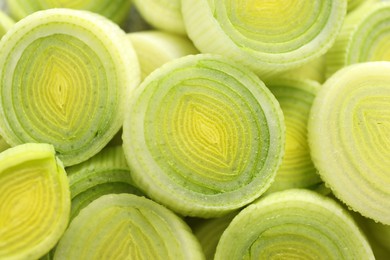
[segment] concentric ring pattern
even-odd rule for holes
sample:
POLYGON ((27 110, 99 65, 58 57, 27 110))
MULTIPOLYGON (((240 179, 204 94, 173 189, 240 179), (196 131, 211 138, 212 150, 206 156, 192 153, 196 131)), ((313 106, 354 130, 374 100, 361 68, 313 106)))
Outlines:
POLYGON ((162 206, 149 199, 130 194, 111 194, 102 196, 83 209, 77 217, 73 219, 56 248, 54 259, 168 259, 204 259, 199 243, 183 220, 162 206))
POLYGON ((263 77, 297 67, 322 55, 331 47, 342 25, 346 12, 347 1, 324 1, 320 0, 312 1, 257 1, 247 0, 243 1, 233 0, 183 0, 182 5, 182 12, 186 28, 189 36, 201 52, 221 54, 246 64, 263 77))
POLYGON ((24 144, 7 150, 0 155, 0 259, 37 259, 50 250, 57 242, 67 226, 70 209, 70 198, 68 180, 62 164, 56 160, 54 148, 47 144, 24 144))
POLYGON ((309 140, 313 161, 322 177, 332 190, 336 196, 346 203, 349 207, 365 216, 386 224, 390 224, 390 142, 389 134, 390 120, 390 62, 368 62, 348 66, 335 74, 324 84, 314 101, 309 122, 309 140))
POLYGON ((124 151, 136 184, 152 198, 185 215, 217 215, 244 205, 261 195, 270 184, 280 163, 284 149, 284 129, 283 116, 278 103, 274 97, 261 81, 250 71, 240 65, 216 55, 199 54, 178 59, 149 75, 137 90, 130 103, 123 127, 124 151))
POLYGON ((348 259, 375 259, 370 247, 364 236, 347 211, 331 199, 308 190, 297 190, 293 189, 274 193, 259 200, 241 211, 232 221, 222 235, 216 250, 215 260, 232 259, 348 259))
POLYGON ((116 25, 101 16, 83 11, 64 9, 53 9, 34 13, 22 20, 6 34, 0 43, 0 61, 3 66, 0 72, 0 89, 1 95, 0 112, 1 116, 0 123, 2 135, 11 146, 27 142, 52 143, 66 166, 84 161, 104 147, 120 128, 122 123, 124 101, 128 96, 131 88, 139 84, 139 67, 135 53, 124 32, 116 25))

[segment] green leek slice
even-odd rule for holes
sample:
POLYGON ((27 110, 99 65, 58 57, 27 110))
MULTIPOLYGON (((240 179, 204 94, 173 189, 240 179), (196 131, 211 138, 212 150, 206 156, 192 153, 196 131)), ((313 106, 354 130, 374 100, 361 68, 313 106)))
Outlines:
POLYGON ((15 23, 4 11, 0 10, 0 39, 15 23))
POLYGON ((340 33, 338 36, 334 45, 327 54, 326 64, 326 77, 329 77, 341 68, 352 64, 371 61, 390 61, 390 2, 376 2, 364 5, 364 8, 360 8, 349 15, 347 17, 340 33))
POLYGON ((148 196, 184 216, 212 217, 221 215, 250 203, 264 192, 273 180, 282 158, 284 150, 284 128, 283 115, 278 102, 261 80, 252 72, 240 64, 235 63, 218 55, 206 54, 186 56, 172 61, 151 73, 134 93, 128 106, 123 127, 123 141, 124 151, 135 182, 148 196))
POLYGON ((244 209, 235 217, 222 235, 215 256, 215 260, 234 259, 365 259, 375 259, 370 246, 348 212, 333 200, 308 190, 287 190, 268 195, 244 209))
POLYGON ((99 153, 85 162, 67 168, 72 201, 71 218, 72 219, 78 214, 81 209, 99 197, 106 194, 121 193, 132 193, 138 195, 142 195, 142 193, 135 185, 131 177, 123 151, 122 146, 115 146, 105 148, 99 153))
POLYGON ((141 70, 141 80, 142 80, 153 71, 169 61, 184 56, 198 53, 197 49, 193 45, 191 41, 186 37, 169 33, 160 31, 156 31, 148 30, 150 31, 145 31, 129 33, 128 36, 137 54, 141 70))
POLYGON ((54 260, 65 259, 161 259, 167 260, 188 259, 204 259, 199 243, 185 222, 176 215, 164 207, 151 200, 131 194, 112 194, 100 197, 83 209, 73 220, 58 244, 54 256, 54 260))
POLYGON ((131 0, 81 0, 73 1, 75 0, 7 0, 8 7, 11 14, 17 21, 37 11, 55 8, 66 8, 90 11, 104 16, 118 24, 122 24, 125 20, 129 14, 131 5, 131 0))
POLYGON ((7 150, 0 154, 0 259, 36 259, 47 253, 58 241, 67 227, 70 208, 70 197, 68 181, 63 165, 56 157, 54 148, 48 144, 23 144, 7 150))
POLYGON ((66 9, 52 9, 37 12, 16 23, 0 41, 0 62, 2 66, 0 73, 0 121, 1 135, 12 146, 28 142, 53 144, 65 166, 73 165, 86 160, 101 150, 119 130, 123 122, 124 104, 130 95, 130 91, 138 85, 140 75, 137 57, 126 35, 118 26, 102 16, 85 11, 66 9))
POLYGON ((181 11, 181 0, 134 0, 134 3, 138 11, 144 19, 146 21, 152 26, 157 29, 177 34, 184 35, 186 34, 186 32, 181 11))
POLYGON ((182 0, 182 7, 183 18, 188 35, 198 49, 204 53, 216 53, 241 62, 248 66, 263 78, 281 72, 301 66, 323 55, 331 46, 340 30, 346 13, 347 1, 343 0, 283 1, 285 0, 267 1, 237 0, 233 1, 221 0, 182 0))
POLYGON ((367 217, 386 224, 390 224, 390 142, 389 134, 390 126, 390 62, 368 62, 351 65, 340 70, 327 80, 318 93, 314 101, 309 119, 308 130, 309 143, 312 159, 322 178, 336 196, 353 210, 367 217))
POLYGON ((315 168, 311 160, 309 148, 307 141, 307 124, 312 103, 317 92, 321 85, 316 81, 287 78, 279 78, 271 81, 267 82, 267 86, 275 96, 279 102, 284 114, 286 129, 286 141, 284 158, 273 183, 267 192, 273 192, 286 189, 295 188, 316 188, 322 181, 315 168))

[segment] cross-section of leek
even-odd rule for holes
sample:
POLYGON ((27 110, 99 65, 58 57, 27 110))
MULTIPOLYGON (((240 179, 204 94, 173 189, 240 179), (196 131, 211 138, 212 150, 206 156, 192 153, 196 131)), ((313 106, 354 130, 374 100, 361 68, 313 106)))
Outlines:
POLYGON ((47 144, 23 144, 7 150, 0 154, 0 259, 37 259, 49 251, 58 241, 67 227, 70 208, 70 198, 68 181, 63 165, 55 156, 54 148, 47 144))
POLYGON ((141 70, 141 80, 142 80, 153 71, 167 62, 177 58, 191 54, 195 54, 199 52, 193 45, 191 41, 186 37, 160 31, 153 31, 149 30, 145 31, 129 33, 128 36, 132 43, 137 54, 141 70))
POLYGON ((360 8, 349 15, 347 17, 340 33, 338 36, 334 45, 327 54, 326 64, 326 76, 329 77, 338 70, 343 67, 351 64, 370 61, 390 61, 390 2, 384 2, 376 2, 364 5, 364 8, 360 8))
POLYGON ((123 127, 123 137, 124 151, 135 182, 150 197, 183 215, 206 217, 218 216, 248 204, 262 194, 270 185, 280 164, 284 149, 284 125, 282 111, 276 99, 254 73, 240 64, 235 63, 218 55, 198 54, 180 58, 164 65, 149 75, 134 93, 127 110, 123 127))
POLYGON ((280 0, 272 1, 234 0, 182 0, 182 7, 183 17, 187 32, 197 48, 202 52, 220 54, 246 64, 263 77, 300 66, 324 54, 332 45, 342 25, 346 12, 347 0, 339 0, 288 1, 280 0))
POLYGON ((106 147, 98 154, 86 161, 77 165, 73 166, 67 168, 72 201, 71 216, 72 220, 79 212, 83 208, 91 202, 101 196, 106 194, 119 193, 131 193, 141 195, 142 193, 135 185, 131 177, 123 151, 122 146, 106 147))
POLYGON ((4 11, 0 10, 0 38, 13 26, 15 22, 7 15, 4 11))
POLYGON ((234 259, 371 259, 375 259, 372 251, 364 236, 347 211, 345 210, 333 200, 308 190, 288 190, 275 193, 265 197, 241 211, 233 220, 222 235, 215 254, 215 260, 234 259))
POLYGON ((123 23, 126 18, 129 14, 132 0, 114 0, 116 1, 108 0, 7 0, 8 7, 11 14, 17 21, 37 11, 55 8, 66 8, 82 10, 87 10, 96 13, 100 14, 115 22, 119 24, 123 23))
POLYGON ((144 19, 152 26, 157 29, 177 34, 185 35, 186 32, 181 11, 181 0, 134 0, 134 4, 136 5, 137 9, 144 19))
POLYGON ((124 104, 130 94, 130 90, 138 85, 140 76, 138 60, 132 46, 123 30, 102 16, 85 11, 66 9, 52 9, 37 12, 20 21, 6 33, 0 43, 0 62, 2 66, 0 73, 0 122, 1 134, 11 146, 27 142, 52 143, 65 166, 79 163, 91 157, 103 148, 118 131, 122 125, 124 104))
POLYGON ((312 103, 315 96, 321 85, 315 81, 289 78, 280 78, 267 82, 267 86, 278 100, 284 114, 286 129, 286 141, 284 158, 273 183, 267 192, 272 192, 292 188, 314 188, 322 182, 311 160, 307 139, 307 123, 312 103))
POLYGON ((73 219, 58 245, 55 252, 54 259, 144 259, 162 259, 166 260, 187 259, 204 259, 199 243, 183 220, 169 210, 151 200, 131 194, 112 194, 102 196, 87 206, 73 219))
POLYGON ((365 216, 386 224, 390 224, 390 125, 390 62, 370 62, 351 65, 339 71, 326 81, 318 93, 313 103, 308 128, 309 145, 313 161, 322 178, 332 190, 336 196, 354 210, 365 216))

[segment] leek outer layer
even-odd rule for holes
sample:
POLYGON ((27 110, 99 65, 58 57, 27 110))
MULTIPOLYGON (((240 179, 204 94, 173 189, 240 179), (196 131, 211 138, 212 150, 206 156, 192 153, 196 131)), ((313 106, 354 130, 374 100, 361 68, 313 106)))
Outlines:
POLYGON ((301 66, 323 55, 332 45, 341 28, 346 12, 347 0, 282 1, 218 0, 182 0, 182 6, 183 17, 188 35, 200 52, 220 54, 237 61, 244 63, 257 73, 263 78, 301 66))
POLYGON ((1 135, 12 146, 28 142, 53 144, 65 166, 73 165, 86 160, 101 150, 119 130, 123 123, 124 105, 131 92, 139 83, 140 74, 138 61, 134 50, 125 33, 118 26, 102 16, 85 11, 65 9, 52 9, 37 12, 20 21, 6 33, 0 43, 0 61, 2 65, 0 72, 0 121, 1 135))
POLYGON ((7 150, 0 155, 0 259, 37 259, 49 251, 57 242, 64 232, 68 224, 70 208, 70 196, 68 180, 62 163, 56 158, 54 148, 48 144, 24 144, 7 150))
POLYGON ((261 195, 270 185, 280 164, 284 149, 285 130, 282 111, 276 99, 260 79, 246 67, 218 55, 198 54, 177 59, 164 65, 149 75, 135 92, 129 103, 123 127, 123 139, 124 151, 135 182, 148 196, 183 215, 205 217, 218 216, 248 204, 261 195))
POLYGON ((390 61, 390 2, 375 2, 364 5, 364 8, 360 8, 349 15, 347 17, 340 33, 337 38, 335 43, 326 55, 326 77, 328 78, 337 71, 343 67, 357 63, 373 61, 390 61))
POLYGON ((346 259, 375 259, 371 249, 364 236, 348 212, 333 200, 308 190, 293 189, 274 193, 261 199, 245 208, 235 217, 222 235, 215 256, 214 260, 233 259, 346 259))
POLYGON ((390 141, 389 137, 390 115, 390 62, 368 62, 348 66, 340 70, 325 82, 314 100, 309 120, 308 129, 309 143, 312 159, 322 178, 336 196, 353 210, 367 217, 386 224, 390 224, 390 141))
POLYGON ((111 194, 100 197, 83 209, 77 217, 73 219, 58 245, 53 259, 134 259, 191 260, 204 259, 203 253, 197 240, 185 222, 172 212, 154 201, 131 194, 111 194))

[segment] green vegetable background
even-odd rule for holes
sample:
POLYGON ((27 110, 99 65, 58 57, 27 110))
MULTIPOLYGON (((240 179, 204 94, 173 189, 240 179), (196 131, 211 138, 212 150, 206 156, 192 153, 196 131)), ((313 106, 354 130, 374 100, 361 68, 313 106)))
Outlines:
POLYGON ((390 259, 390 1, 381 0, 115 0, 0 0, 0 260, 23 259, 184 259, 347 259, 390 259))

